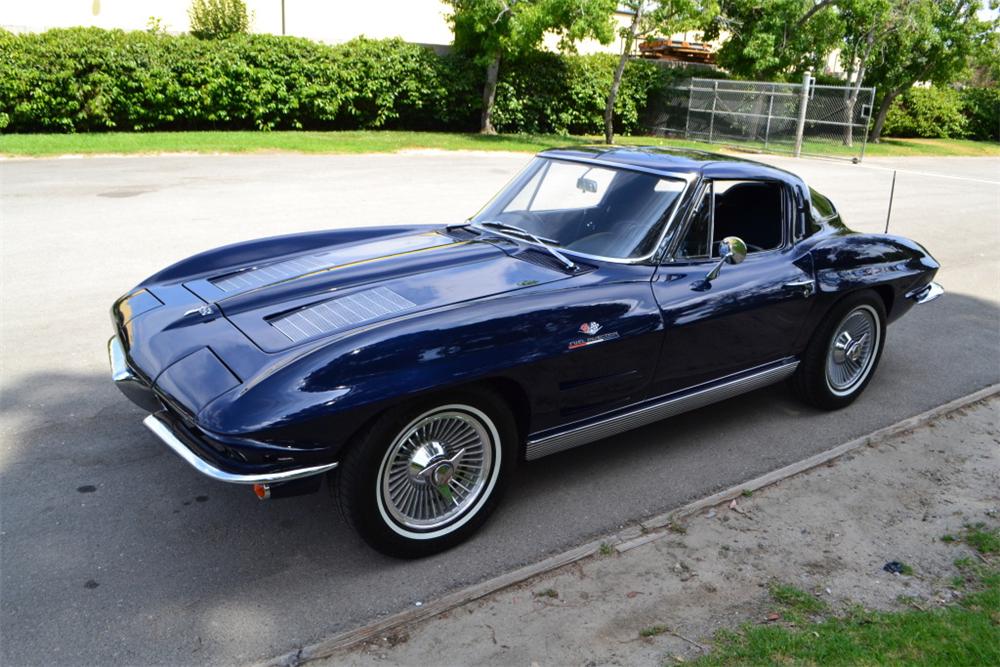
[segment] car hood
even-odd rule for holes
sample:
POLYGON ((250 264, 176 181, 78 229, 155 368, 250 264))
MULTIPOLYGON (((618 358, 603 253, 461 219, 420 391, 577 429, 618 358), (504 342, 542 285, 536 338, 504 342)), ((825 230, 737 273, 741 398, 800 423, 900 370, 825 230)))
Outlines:
POLYGON ((187 276, 179 280, 150 278, 113 305, 112 316, 133 368, 192 416, 215 398, 241 386, 245 388, 325 344, 434 309, 458 308, 463 303, 568 278, 568 274, 547 263, 547 255, 521 249, 515 258, 484 237, 462 240, 443 233, 413 230, 343 243, 318 244, 310 249, 187 276))
POLYGON ((315 249, 308 252, 278 257, 183 283, 186 288, 214 306, 236 327, 265 352, 276 352, 321 338, 347 335, 354 331, 424 311, 569 277, 566 273, 542 264, 513 258, 495 245, 477 240, 460 240, 439 232, 417 232, 315 249))

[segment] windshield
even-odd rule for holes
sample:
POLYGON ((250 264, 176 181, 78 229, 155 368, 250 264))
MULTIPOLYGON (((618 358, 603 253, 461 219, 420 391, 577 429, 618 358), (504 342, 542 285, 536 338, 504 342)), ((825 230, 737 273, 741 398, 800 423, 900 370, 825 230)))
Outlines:
POLYGON ((492 222, 517 227, 561 249, 597 256, 624 259, 643 257, 654 251, 669 212, 686 185, 684 180, 664 178, 635 171, 547 158, 536 158, 471 221, 477 224, 503 231, 502 225, 487 225, 492 222))

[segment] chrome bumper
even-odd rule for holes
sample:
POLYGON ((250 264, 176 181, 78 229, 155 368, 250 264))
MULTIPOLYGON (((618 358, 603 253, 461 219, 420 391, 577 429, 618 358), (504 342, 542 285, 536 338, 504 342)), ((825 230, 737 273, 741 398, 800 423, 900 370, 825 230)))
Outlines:
POLYGON ((943 294, 944 290, 942 286, 935 282, 931 282, 926 285, 909 292, 905 296, 919 304, 927 303, 937 298, 943 294))
POLYGON ((131 401, 143 409, 152 413, 143 420, 143 424, 171 449, 198 471, 207 476, 218 481, 241 484, 276 484, 315 475, 334 469, 339 464, 333 463, 270 473, 252 474, 242 474, 227 472, 205 460, 192 450, 167 422, 156 415, 163 407, 153 390, 146 382, 129 368, 124 349, 118 337, 114 336, 108 341, 108 350, 112 379, 121 392, 131 401))
POLYGON ((108 342, 108 352, 111 369, 112 380, 121 392, 132 402, 144 410, 151 412, 161 409, 159 402, 151 388, 128 367, 123 346, 117 336, 113 336, 108 342))
POLYGON ((170 426, 155 414, 151 414, 143 420, 143 424, 176 453, 199 472, 217 481, 240 484, 274 484, 298 479, 326 472, 335 468, 338 462, 309 467, 271 473, 253 474, 239 474, 227 472, 216 467, 198 456, 177 436, 170 426))

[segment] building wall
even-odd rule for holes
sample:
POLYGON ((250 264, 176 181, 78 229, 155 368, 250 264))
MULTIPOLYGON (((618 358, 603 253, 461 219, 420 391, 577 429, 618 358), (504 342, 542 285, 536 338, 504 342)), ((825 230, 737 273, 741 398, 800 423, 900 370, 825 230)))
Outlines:
MULTIPOLYGON (((399 37, 411 42, 436 45, 449 45, 454 41, 446 17, 450 6, 441 0, 284 0, 286 34, 329 43, 340 43, 360 35, 376 38, 399 37)), ((159 19, 169 33, 187 32, 190 28, 187 13, 191 0, 0 0, 0 26, 9 30, 35 32, 57 27, 90 26, 112 29, 139 30, 146 28, 151 17, 159 19)), ((253 18, 252 31, 260 33, 282 34, 282 0, 245 0, 253 18)), ((584 54, 603 52, 619 54, 624 41, 617 35, 609 45, 603 45, 594 40, 584 40, 577 45, 577 52, 584 54)), ((615 18, 619 29, 627 27, 632 16, 620 12, 615 18)), ((545 40, 544 47, 553 51, 558 50, 558 39, 551 34, 545 40)), ((675 39, 695 39, 695 33, 674 35, 675 39)))
MULTIPOLYGON (((444 16, 449 7, 440 0, 383 0, 379 2, 358 0, 284 0, 286 34, 332 43, 342 42, 362 34, 374 38, 401 36, 408 41, 433 44, 451 44, 451 30, 444 16)), ((169 32, 180 33, 189 31, 187 11, 191 0, 0 0, 0 26, 14 31, 40 31, 56 27, 89 26, 130 30, 145 29, 151 16, 161 20, 169 32)), ((247 0, 247 6, 253 16, 253 32, 282 34, 281 0, 247 0)))

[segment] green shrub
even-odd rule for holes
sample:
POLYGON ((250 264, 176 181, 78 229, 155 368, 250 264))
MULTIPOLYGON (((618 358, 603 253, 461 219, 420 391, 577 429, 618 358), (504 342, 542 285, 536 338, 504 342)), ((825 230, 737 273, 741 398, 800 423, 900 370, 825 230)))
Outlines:
POLYGON ((895 100, 889 110, 883 132, 885 136, 939 138, 959 138, 965 136, 968 121, 964 113, 960 93, 955 89, 934 87, 928 88, 914 87, 895 100))
MULTIPOLYGON (((566 56, 540 51, 503 65, 497 92, 494 123, 498 130, 506 132, 577 134, 599 134, 603 132, 603 117, 607 93, 618 57, 608 54, 596 54, 584 56, 566 56)), ((634 60, 628 63, 615 107, 615 126, 618 133, 629 134, 639 128, 641 115, 647 106, 653 92, 665 85, 671 76, 669 70, 648 61, 634 60)))
POLYGON ((960 91, 961 100, 964 114, 968 120, 967 131, 968 139, 1000 141, 1000 87, 991 88, 967 88, 960 91))
MULTIPOLYGON (((0 132, 67 132, 224 129, 392 129, 473 131, 478 128, 484 69, 461 55, 437 56, 429 49, 397 39, 378 40, 359 38, 335 47, 297 38, 253 34, 210 40, 152 32, 76 28, 17 35, 0 31, 0 132)), ((538 53, 502 64, 494 122, 505 132, 601 133, 605 99, 616 58, 609 55, 572 56, 538 53)), ((681 73, 646 61, 629 62, 616 105, 616 131, 625 134, 636 131, 656 92, 681 73)))
POLYGON ((251 21, 244 0, 192 0, 188 13, 191 34, 202 39, 223 39, 235 35, 248 33, 251 21))

